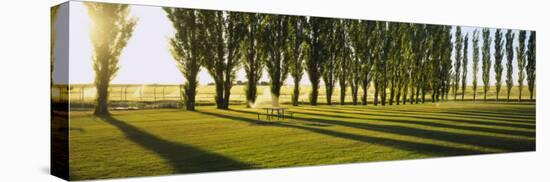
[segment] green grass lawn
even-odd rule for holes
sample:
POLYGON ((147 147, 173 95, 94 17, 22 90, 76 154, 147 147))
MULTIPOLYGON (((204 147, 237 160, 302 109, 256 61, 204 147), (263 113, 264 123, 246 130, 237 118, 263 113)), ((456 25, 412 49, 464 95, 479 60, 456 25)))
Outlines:
POLYGON ((233 106, 231 110, 218 110, 211 106, 198 107, 196 112, 165 109, 161 110, 115 111, 110 118, 95 118, 88 112, 72 112, 70 120, 70 168, 71 180, 172 174, 227 170, 316 165, 391 160, 508 152, 535 151, 535 104, 497 103, 446 102, 437 104, 404 105, 383 107, 365 106, 311 106, 289 107, 295 118, 282 121, 258 121, 256 113, 262 110, 233 106))

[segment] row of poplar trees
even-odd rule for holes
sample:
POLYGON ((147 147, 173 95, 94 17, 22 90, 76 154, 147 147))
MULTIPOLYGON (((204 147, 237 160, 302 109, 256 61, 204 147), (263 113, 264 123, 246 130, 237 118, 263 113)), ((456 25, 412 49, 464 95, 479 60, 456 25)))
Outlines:
MULTIPOLYGON (((460 80, 462 81, 462 99, 466 90, 468 34, 463 36, 459 26, 455 32, 455 41, 452 40, 451 26, 322 18, 318 17, 292 16, 174 8, 163 8, 176 31, 170 42, 170 50, 186 81, 182 89, 186 110, 194 110, 198 83, 198 74, 201 68, 206 69, 215 82, 216 94, 215 99, 217 108, 225 109, 229 108, 230 91, 235 79, 237 70, 244 69, 246 76, 246 97, 249 108, 254 104, 257 94, 257 85, 265 68, 270 80, 270 90, 276 104, 281 93, 281 88, 289 74, 293 79, 294 85, 291 98, 293 106, 299 105, 300 81, 306 72, 312 87, 309 97, 309 104, 317 106, 321 79, 325 85, 327 104, 332 104, 332 94, 337 83, 341 89, 340 104, 345 104, 347 87, 351 89, 352 103, 367 105, 368 89, 374 87, 374 105, 417 103, 426 101, 426 95, 430 95, 432 103, 447 99, 452 87, 456 98, 460 80), (452 61, 453 47, 455 48, 455 62, 452 61)), ((98 93, 95 115, 108 115, 108 86, 118 70, 118 60, 122 50, 131 36, 138 19, 129 17, 129 5, 87 3, 89 14, 93 22, 91 34, 94 51, 93 61, 96 74, 95 84, 98 93)), ((499 94, 501 82, 503 50, 505 49, 508 62, 506 82, 509 91, 513 85, 512 76, 512 62, 515 48, 518 66, 520 94, 522 90, 525 70, 531 99, 535 82, 535 32, 531 32, 527 46, 525 45, 526 31, 519 31, 519 45, 513 46, 514 33, 509 30, 506 34, 506 43, 504 47, 501 30, 497 30, 495 34, 494 66, 497 90, 499 94)), ((482 78, 484 86, 484 100, 489 89, 489 74, 491 66, 491 38, 489 29, 482 29, 483 44, 481 49, 482 59, 482 78)), ((474 95, 477 88, 477 75, 479 60, 479 36, 476 30, 473 36, 473 85, 474 95)))
MULTIPOLYGON (((332 104, 332 96, 337 83, 340 88, 340 104, 345 104, 346 90, 350 87, 352 95, 352 104, 357 105, 360 99, 363 105, 367 105, 367 91, 372 84, 374 88, 374 105, 399 104, 425 102, 427 93, 431 96, 432 103, 448 99, 449 91, 453 90, 455 101, 460 88, 463 101, 466 90, 466 78, 468 74, 468 34, 463 35, 460 26, 456 28, 454 42, 450 26, 354 20, 347 20, 313 17, 276 15, 187 9, 164 8, 177 31, 176 35, 171 39, 172 51, 187 81, 184 87, 187 110, 193 110, 197 84, 197 76, 200 67, 205 68, 214 79, 216 87, 216 101, 218 108, 228 109, 230 90, 235 78, 235 72, 242 66, 247 74, 246 94, 249 107, 255 102, 258 82, 264 68, 269 76, 271 96, 278 99, 286 77, 290 74, 294 83, 291 99, 293 105, 299 105, 300 84, 304 71, 308 76, 312 86, 309 98, 310 105, 317 105, 321 79, 326 89, 326 104, 332 104), (453 62, 453 46, 455 54, 453 62)), ((518 47, 513 47, 514 34, 510 29, 506 34, 506 48, 501 30, 496 30, 493 44, 489 29, 485 28, 482 32, 483 44, 481 49, 483 90, 485 101, 489 87, 489 77, 493 58, 498 102, 501 85, 503 51, 506 50, 507 60, 507 75, 508 101, 513 82, 513 55, 517 52, 520 98, 526 71, 530 94, 532 99, 535 76, 535 32, 531 32, 527 49, 525 45, 526 31, 520 31, 518 47), (494 45, 494 55, 491 55, 491 44, 494 45)), ((473 80, 474 101, 477 88, 477 73, 479 61, 479 34, 476 29, 473 36, 473 80)))

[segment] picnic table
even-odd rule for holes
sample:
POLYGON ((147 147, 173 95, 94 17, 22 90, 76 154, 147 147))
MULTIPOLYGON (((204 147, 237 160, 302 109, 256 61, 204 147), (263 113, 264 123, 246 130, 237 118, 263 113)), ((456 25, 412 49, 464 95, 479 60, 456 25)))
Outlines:
MULTIPOLYGON (((270 120, 276 117, 278 121, 280 119, 284 120, 285 118, 285 110, 287 110, 287 108, 277 107, 268 107, 263 109, 267 110, 266 111, 266 116, 268 120, 270 120)), ((258 117, 259 119, 259 114, 258 117)))

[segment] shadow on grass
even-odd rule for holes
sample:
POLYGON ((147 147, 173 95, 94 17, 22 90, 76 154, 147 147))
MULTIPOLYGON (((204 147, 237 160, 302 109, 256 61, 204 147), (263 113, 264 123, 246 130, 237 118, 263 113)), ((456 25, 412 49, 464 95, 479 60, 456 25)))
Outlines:
POLYGON ((495 110, 490 110, 484 107, 483 110, 467 110, 458 108, 456 109, 434 110, 427 109, 414 111, 402 109, 384 109, 371 107, 367 109, 351 108, 341 108, 344 110, 350 110, 363 112, 373 110, 377 112, 389 113, 408 114, 432 115, 439 116, 437 115, 448 116, 455 116, 466 117, 476 119, 480 118, 483 119, 490 119, 509 122, 514 122, 520 124, 528 124, 533 123, 528 121, 535 118, 534 113, 529 113, 529 110, 527 109, 520 112, 512 110, 505 109, 495 110))
POLYGON ((170 164, 177 173, 190 173, 201 172, 220 171, 252 168, 253 166, 221 155, 200 149, 192 146, 168 141, 141 130, 138 128, 115 118, 106 116, 101 118, 106 122, 118 128, 125 134, 127 138, 139 145, 155 153, 170 163, 170 164))
MULTIPOLYGON (((486 153, 479 151, 460 148, 423 143, 384 138, 363 135, 359 135, 341 132, 313 127, 293 124, 288 122, 275 121, 271 122, 271 126, 279 127, 283 127, 303 130, 325 135, 329 136, 374 144, 394 148, 417 152, 424 154, 429 154, 437 156, 468 155, 486 153)), ((256 119, 232 115, 201 111, 196 112, 206 115, 222 118, 251 123, 259 123, 256 119)), ((238 112, 248 114, 257 114, 253 111, 231 110, 233 112, 238 112)))
MULTIPOLYGON (((298 112, 294 111, 294 113, 299 113, 305 115, 310 115, 313 117, 299 117, 295 116, 294 118, 302 120, 338 125, 374 131, 389 133, 400 135, 417 137, 422 138, 459 143, 483 147, 504 150, 510 152, 531 151, 535 151, 535 140, 527 140, 497 137, 473 134, 454 133, 434 130, 429 130, 417 128, 391 125, 382 125, 366 123, 350 122, 337 120, 316 118, 316 117, 323 116, 336 118, 340 117, 345 119, 350 117, 316 113, 298 112)), ((389 122, 394 122, 397 120, 385 119, 375 119, 376 121, 389 122)))
POLYGON ((442 117, 423 116, 413 115, 400 115, 377 113, 365 113, 353 112, 341 110, 335 111, 316 109, 306 108, 302 108, 305 110, 319 111, 327 113, 332 113, 334 114, 311 113, 295 111, 295 113, 323 115, 329 117, 338 117, 354 119, 371 120, 382 120, 391 122, 395 123, 412 124, 422 125, 426 126, 457 129, 491 133, 500 134, 520 136, 529 137, 535 137, 535 131, 522 131, 506 129, 494 128, 490 128, 474 126, 468 126, 440 123, 436 121, 447 121, 457 123, 464 123, 481 125, 490 126, 501 126, 514 127, 526 129, 535 129, 535 126, 513 124, 503 123, 485 122, 465 119, 457 119, 442 117), (341 115, 339 114, 349 114, 371 116, 375 116, 380 118, 367 118, 351 116, 341 115), (410 119, 431 120, 427 121, 410 120, 410 119))

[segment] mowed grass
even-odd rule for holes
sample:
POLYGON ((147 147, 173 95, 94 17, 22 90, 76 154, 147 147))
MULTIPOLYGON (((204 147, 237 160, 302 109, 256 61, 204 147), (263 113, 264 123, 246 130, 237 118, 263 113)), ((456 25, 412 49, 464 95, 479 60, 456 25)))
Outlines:
POLYGON ((231 110, 219 110, 209 106, 198 107, 195 112, 168 109, 162 110, 114 111, 111 118, 102 118, 94 117, 88 112, 72 112, 70 120, 70 170, 71 180, 158 175, 228 170, 333 164, 361 162, 395 160, 464 155, 527 151, 535 151, 535 103, 498 103, 444 102, 436 104, 403 105, 395 106, 310 106, 288 107, 295 119, 276 121, 257 120, 257 113, 264 111, 259 109, 248 109, 242 106, 231 106, 231 110))

